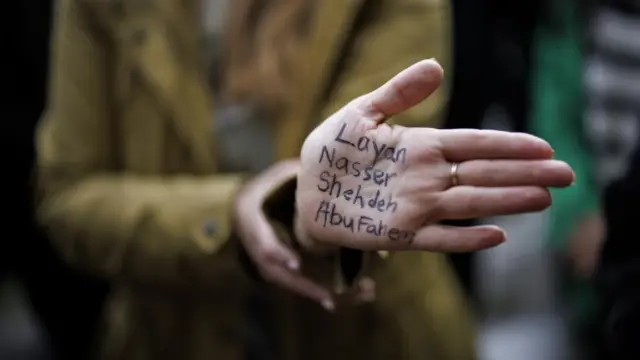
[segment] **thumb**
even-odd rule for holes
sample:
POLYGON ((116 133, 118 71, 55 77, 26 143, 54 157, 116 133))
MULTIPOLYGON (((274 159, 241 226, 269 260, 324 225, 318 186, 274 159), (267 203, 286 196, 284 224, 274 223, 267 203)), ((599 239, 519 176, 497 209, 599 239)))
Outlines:
POLYGON ((441 84, 443 80, 443 68, 433 59, 427 59, 414 64, 401 72, 377 89, 363 96, 357 101, 362 110, 379 123, 384 122, 388 118, 411 108, 424 100, 436 90, 441 84))
POLYGON ((301 266, 298 254, 291 249, 279 239, 274 228, 274 224, 270 224, 268 220, 263 216, 259 216, 256 220, 256 224, 258 230, 256 234, 261 240, 267 260, 276 263, 278 263, 290 270, 295 271, 299 270, 301 266))
MULTIPOLYGON (((240 242, 250 255, 253 261, 257 265, 262 267, 269 263, 276 263, 292 271, 297 271, 301 267, 300 258, 298 254, 283 243, 278 237, 279 224, 270 222, 260 207, 252 204, 238 207, 248 210, 240 211, 236 220, 240 242)), ((247 201, 254 202, 254 200, 243 200, 239 202, 247 201)))

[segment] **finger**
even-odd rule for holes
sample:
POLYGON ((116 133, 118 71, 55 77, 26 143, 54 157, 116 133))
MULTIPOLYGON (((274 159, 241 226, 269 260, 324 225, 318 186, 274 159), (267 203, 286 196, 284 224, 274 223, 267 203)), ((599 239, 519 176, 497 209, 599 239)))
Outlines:
POLYGON ((266 270, 266 276, 269 281, 279 286, 300 296, 305 297, 317 302, 328 311, 333 311, 335 308, 335 302, 331 293, 328 289, 319 284, 314 282, 301 273, 293 271, 291 271, 284 267, 278 266, 275 264, 266 270))
POLYGON ((259 244, 259 250, 256 252, 264 254, 267 261, 274 262, 286 267, 291 270, 296 271, 300 269, 300 260, 299 255, 289 248, 281 241, 278 238, 273 228, 266 218, 261 213, 253 217, 254 221, 253 227, 254 231, 252 236, 257 239, 256 243, 259 244))
POLYGON ((376 285, 374 280, 368 277, 364 277, 358 281, 356 288, 355 301, 356 304, 363 303, 369 303, 375 301, 376 295, 376 285))
POLYGON ((276 240, 276 242, 272 243, 269 249, 266 254, 268 259, 272 261, 276 262, 292 271, 299 271, 301 266, 300 262, 299 255, 294 252, 281 242, 276 240))
POLYGON ((456 186, 441 193, 438 201, 437 216, 438 220, 457 220, 516 214, 543 210, 551 205, 551 197, 549 191, 542 187, 530 186, 518 187, 484 188, 468 186, 456 186))
POLYGON ((565 187, 570 185, 574 180, 574 174, 570 166, 565 162, 554 160, 472 160, 458 164, 458 184, 482 187, 532 186, 551 187, 565 187))
POLYGON ((491 130, 459 129, 439 130, 438 135, 442 148, 443 155, 450 161, 458 162, 476 159, 545 159, 552 158, 554 153, 550 145, 542 139, 529 134, 508 132, 491 130))
POLYGON ((406 250, 416 250, 438 252, 469 252, 481 250, 496 246, 502 243, 506 240, 506 235, 503 229, 496 226, 489 225, 466 227, 461 227, 441 225, 429 225, 420 229, 416 234, 412 244, 405 244, 406 250))
POLYGON ((370 93, 358 98, 355 102, 366 113, 379 123, 383 122, 388 118, 404 111, 416 105, 424 100, 436 90, 442 82, 443 78, 443 69, 435 60, 431 59, 421 61, 404 70, 380 87, 370 93))
POLYGON ((340 295, 338 301, 338 308, 347 305, 359 305, 365 303, 369 303, 375 301, 375 295, 376 287, 375 283, 372 278, 367 277, 363 277, 356 282, 347 292, 340 295))

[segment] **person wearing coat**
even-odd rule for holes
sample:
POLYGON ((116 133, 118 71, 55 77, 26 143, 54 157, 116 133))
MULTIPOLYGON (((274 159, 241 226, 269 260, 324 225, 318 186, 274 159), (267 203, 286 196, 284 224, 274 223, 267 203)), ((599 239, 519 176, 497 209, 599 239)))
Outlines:
MULTIPOLYGON (((239 258, 245 257, 234 226, 233 204, 250 174, 260 172, 276 161, 298 156, 303 140, 316 124, 350 100, 381 85, 394 74, 421 59, 434 57, 448 69, 449 53, 449 6, 442 0, 327 0, 311 10, 297 66, 292 66, 296 87, 268 120, 258 119, 239 130, 233 114, 241 110, 215 100, 204 57, 201 4, 197 1, 93 0, 61 0, 56 5, 49 100, 46 113, 38 129, 38 218, 67 262, 108 279, 112 287, 104 311, 104 330, 98 357, 106 359, 241 359, 245 350, 245 302, 250 290, 262 284, 248 275, 256 266, 239 258)), ((316 303, 284 291, 267 291, 274 303, 275 337, 284 359, 407 359, 468 360, 475 358, 473 320, 463 296, 445 259, 440 254, 420 252, 379 253, 353 261, 305 254, 302 260, 305 272, 315 274, 336 289, 347 287, 350 278, 366 272, 376 285, 376 302, 340 309, 331 315, 316 303)), ((447 97, 446 85, 425 102, 393 118, 395 124, 437 126, 447 97)), ((274 187, 265 203, 265 211, 284 244, 289 241, 280 229, 287 221, 286 192, 274 187)), ((221 93, 233 100, 234 61, 230 66, 221 93)), ((251 78, 256 88, 272 85, 251 78)), ((238 101, 255 101, 250 95, 238 101)))

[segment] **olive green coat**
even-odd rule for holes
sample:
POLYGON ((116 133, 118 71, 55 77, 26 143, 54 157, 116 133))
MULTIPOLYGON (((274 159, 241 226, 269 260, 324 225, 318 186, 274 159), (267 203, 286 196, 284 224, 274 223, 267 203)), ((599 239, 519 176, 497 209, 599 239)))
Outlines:
MULTIPOLYGON (((238 246, 232 234, 230 210, 234 195, 244 182, 241 174, 220 174, 216 169, 215 141, 211 130, 212 98, 202 63, 198 5, 187 0, 62 0, 57 3, 52 49, 52 74, 48 108, 38 131, 39 221, 47 227, 56 246, 70 263, 111 279, 113 286, 104 312, 105 324, 99 356, 109 360, 181 359, 190 360, 241 360, 244 351, 243 304, 252 282, 238 261, 238 246)), ((401 253, 385 259, 371 254, 368 270, 377 280, 379 300, 371 305, 344 309, 334 316, 326 313, 316 304, 278 292, 274 293, 286 360, 318 359, 473 360, 473 332, 470 314, 443 256, 433 254, 401 253)), ((307 51, 309 68, 302 73, 295 103, 275 125, 279 158, 296 156, 306 133, 326 115, 354 97, 369 91, 403 68, 422 58, 436 57, 446 65, 448 58, 448 8, 438 0, 326 0, 317 12, 307 51)), ((418 124, 437 119, 447 92, 441 91, 425 104, 398 118, 397 122, 418 124)), ((335 261, 308 256, 304 261, 305 269, 328 279, 335 269, 335 261)), ((281 191, 274 193, 274 202, 287 197, 281 191)))

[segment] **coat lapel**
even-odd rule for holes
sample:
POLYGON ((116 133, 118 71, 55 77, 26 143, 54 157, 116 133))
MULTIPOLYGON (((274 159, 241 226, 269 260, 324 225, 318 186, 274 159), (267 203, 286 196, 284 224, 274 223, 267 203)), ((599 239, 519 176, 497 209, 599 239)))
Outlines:
MULTIPOLYGON (((199 20, 196 9, 187 7, 186 2, 171 0, 159 2, 154 1, 132 0, 127 4, 136 4, 135 11, 148 13, 134 16, 136 23, 124 25, 123 40, 128 45, 126 51, 129 71, 125 75, 130 82, 132 77, 139 76, 146 82, 161 106, 167 113, 167 120, 191 151, 196 166, 200 169, 210 169, 215 162, 212 143, 212 134, 202 134, 208 130, 212 131, 211 95, 199 54, 200 38, 199 20)), ((326 0, 317 9, 305 57, 303 61, 296 99, 276 125, 276 139, 287 139, 276 143, 277 159, 297 157, 305 137, 317 122, 318 102, 343 49, 344 43, 362 6, 369 0, 326 0)))
POLYGON ((131 43, 129 60, 130 77, 139 76, 140 80, 147 83, 149 89, 167 115, 166 119, 190 151, 195 168, 205 171, 215 164, 212 142, 212 134, 206 134, 207 130, 212 131, 211 93, 207 84, 201 59, 199 29, 191 17, 195 14, 181 2, 172 0, 159 2, 142 2, 150 8, 135 10, 147 12, 149 14, 135 16, 136 24, 125 26, 126 36, 131 43))
POLYGON ((309 44, 303 63, 296 99, 277 124, 277 138, 283 140, 277 142, 277 155, 279 159, 298 157, 304 140, 317 121, 318 102, 330 78, 336 62, 338 61, 346 39, 361 8, 367 0, 326 0, 321 2, 322 6, 318 6, 312 31, 310 35, 309 44))

